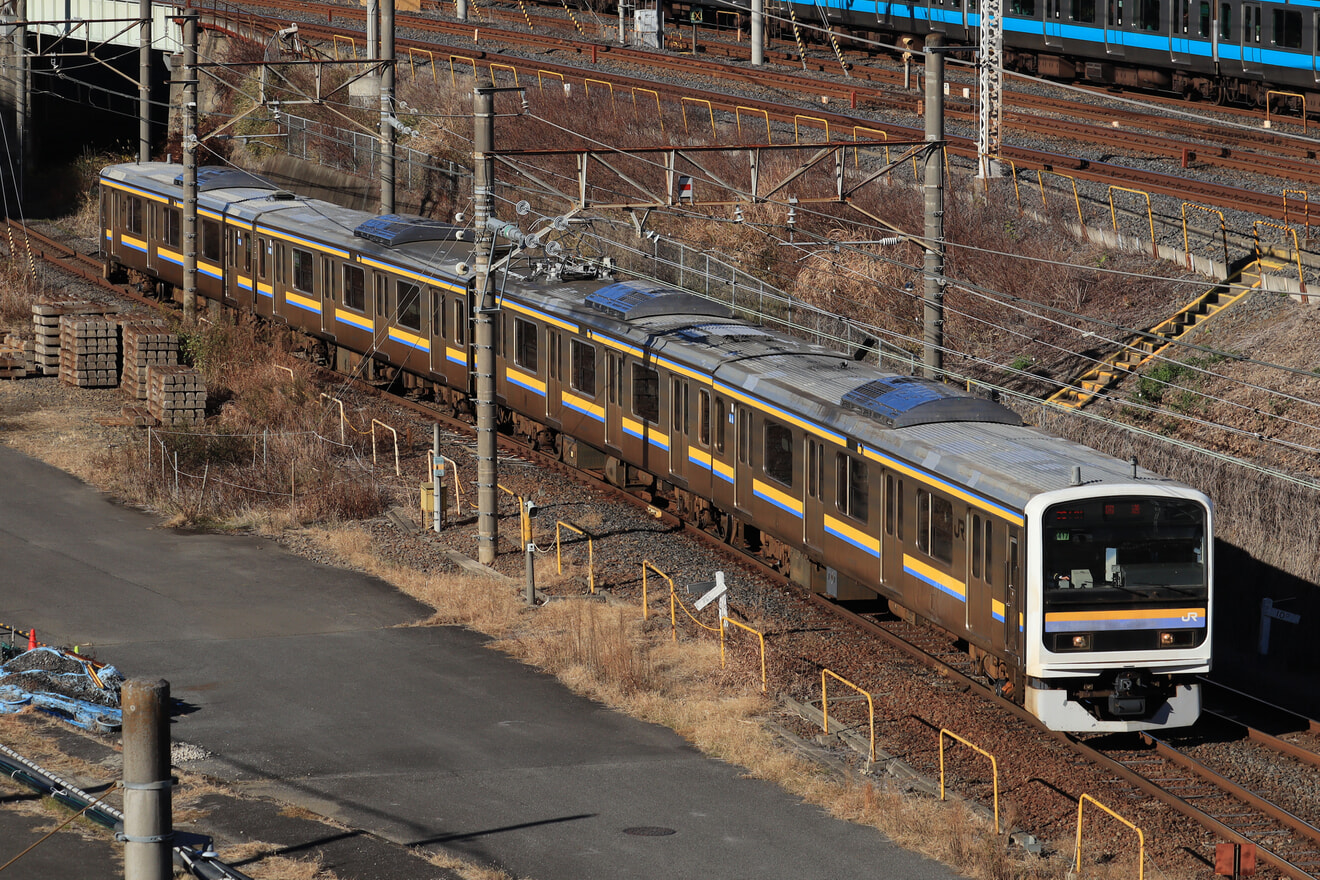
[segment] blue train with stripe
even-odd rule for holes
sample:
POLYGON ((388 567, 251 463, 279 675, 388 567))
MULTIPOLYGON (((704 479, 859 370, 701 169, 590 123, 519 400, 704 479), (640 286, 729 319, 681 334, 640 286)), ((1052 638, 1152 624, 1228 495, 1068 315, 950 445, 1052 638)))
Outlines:
MULTIPOLYGON (((1210 671, 1213 568, 1211 504, 1201 492, 1023 424, 1009 408, 949 385, 884 372, 869 363, 739 319, 724 304, 646 281, 576 276, 515 259, 497 279, 500 292, 495 348, 501 429, 606 478, 758 555, 807 588, 840 601, 887 602, 896 614, 927 620, 964 640, 990 680, 1055 730, 1115 731, 1188 725, 1200 715, 1198 676, 1210 671)), ((211 303, 301 329, 337 368, 406 386, 454 413, 472 412, 472 231, 414 216, 379 217, 284 193, 248 174, 216 169, 201 174, 198 289, 211 303)), ((168 292, 181 284, 178 235, 182 193, 177 165, 150 163, 110 166, 101 175, 103 250, 107 273, 127 273, 168 292)))
MULTIPOLYGON (((1176 92, 1199 100, 1244 102, 1255 106, 1288 104, 1295 112, 1304 101, 1309 112, 1320 112, 1320 0, 1008 0, 1003 5, 1004 67, 1047 77, 1176 92)), ((979 38, 980 16, 976 0, 817 0, 812 4, 794 3, 797 20, 818 27, 824 18, 836 33, 853 33, 916 49, 930 33, 940 33, 953 43, 975 44, 979 38)), ((766 7, 782 26, 789 19, 783 2, 766 7)), ((749 10, 748 0, 735 0, 733 6, 749 10)))

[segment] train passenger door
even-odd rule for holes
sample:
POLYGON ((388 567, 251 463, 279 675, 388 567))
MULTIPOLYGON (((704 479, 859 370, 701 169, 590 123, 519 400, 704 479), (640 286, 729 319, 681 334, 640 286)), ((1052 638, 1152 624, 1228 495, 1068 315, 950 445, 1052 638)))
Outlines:
POLYGON ((882 571, 884 583, 888 586, 891 595, 902 595, 903 561, 905 542, 905 513, 904 480, 892 473, 887 472, 884 477, 884 516, 882 546, 882 571))
POLYGON ((825 523, 826 512, 823 501, 824 470, 823 461, 825 454, 822 442, 814 436, 809 435, 804 438, 804 463, 806 483, 804 503, 803 540, 807 547, 820 552, 826 530, 825 523))
POLYGON ((621 353, 609 349, 606 354, 606 375, 607 389, 605 418, 606 426, 605 437, 606 445, 616 451, 621 451, 622 436, 622 386, 623 364, 621 353))
POLYGON ((1106 13, 1104 31, 1104 36, 1106 51, 1109 55, 1123 57, 1125 53, 1124 14, 1124 0, 1106 0, 1106 13))
POLYGON ((1007 545, 1003 565, 1005 589, 1005 627, 1003 643, 1007 657, 1015 668, 1021 669, 1023 654, 1022 648, 1023 630, 1025 623, 1025 601, 1026 591, 1021 572, 1022 551, 1020 547, 1019 528, 1006 527, 1007 545))
POLYGON ((1242 3, 1241 7, 1242 25, 1240 32, 1241 63, 1243 72, 1259 72, 1262 68, 1262 12, 1260 3, 1242 3))
POLYGON ((754 445, 752 437, 753 419, 751 411, 747 406, 736 405, 737 459, 735 477, 735 505, 741 509, 750 511, 753 505, 754 491, 753 485, 754 445))
POLYGON ((996 530, 994 522, 977 510, 970 509, 966 511, 967 547, 965 580, 968 593, 966 627, 972 635, 989 641, 993 644, 1002 643, 1002 622, 1005 614, 1002 590, 1003 579, 995 577, 996 554, 994 544, 996 530), (996 580, 1000 586, 996 589, 996 580))
POLYGON ((1170 48, 1171 60, 1175 63, 1188 63, 1191 59, 1192 45, 1195 23, 1192 17, 1192 0, 1173 0, 1170 24, 1170 48))
POLYGON ((272 271, 274 259, 274 253, 272 239, 264 236, 256 236, 257 260, 255 286, 255 309, 257 314, 269 317, 273 316, 273 290, 272 271))
POLYGON ((669 434, 670 472, 682 485, 687 483, 688 464, 687 460, 690 441, 690 432, 691 418, 688 381, 674 374, 671 378, 670 399, 670 427, 669 434))
POLYGON ((332 338, 335 334, 335 310, 338 299, 337 280, 338 274, 335 270, 334 262, 330 257, 322 256, 320 260, 320 285, 316 288, 320 291, 321 309, 321 330, 332 338))
POLYGON ((937 33, 944 33, 947 29, 942 10, 938 9, 941 0, 925 0, 924 6, 925 10, 925 14, 931 31, 937 33))
POLYGON ((1044 40, 1047 47, 1062 48, 1064 44, 1063 39, 1062 8, 1063 0, 1044 0, 1043 8, 1044 12, 1043 26, 1044 40))

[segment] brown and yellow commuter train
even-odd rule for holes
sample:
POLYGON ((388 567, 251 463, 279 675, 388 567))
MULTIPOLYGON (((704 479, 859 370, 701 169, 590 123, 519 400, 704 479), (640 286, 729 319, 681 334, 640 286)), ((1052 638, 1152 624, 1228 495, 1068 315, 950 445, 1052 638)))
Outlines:
MULTIPOLYGON (((961 637, 1007 693, 1055 730, 1116 731, 1188 725, 1201 711, 1197 676, 1209 672, 1212 587, 1212 513, 1209 499, 1190 487, 1024 425, 1012 411, 990 400, 926 379, 889 374, 851 357, 741 320, 718 302, 641 280, 561 280, 513 260, 498 276, 497 392, 503 427, 558 451, 571 464, 604 471, 618 485, 642 487, 659 503, 763 556, 804 586, 840 600, 883 599, 961 637)), ((284 193, 242 171, 201 170, 197 255, 199 295, 304 331, 319 340, 342 366, 364 357, 449 406, 462 407, 472 395, 472 232, 403 214, 379 217, 284 193)), ((177 164, 145 163, 108 166, 101 175, 103 250, 107 271, 141 272, 166 285, 182 285, 181 173, 177 164)))

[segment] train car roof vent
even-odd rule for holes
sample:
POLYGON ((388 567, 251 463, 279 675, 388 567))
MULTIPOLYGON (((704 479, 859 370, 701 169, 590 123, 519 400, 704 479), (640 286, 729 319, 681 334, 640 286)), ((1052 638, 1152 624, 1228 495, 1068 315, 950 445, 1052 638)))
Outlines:
POLYGON ((705 316, 723 318, 732 318, 732 313, 727 307, 686 291, 642 281, 632 280, 612 284, 598 289, 586 297, 586 304, 615 318, 627 321, 642 318, 675 315, 705 316))
POLYGON ((268 197, 270 200, 283 201, 293 201, 298 197, 293 193, 286 190, 274 189, 268 197))
MULTIPOLYGON (((198 190, 202 192, 218 189, 237 188, 252 188, 270 190, 277 190, 274 184, 248 172, 223 166, 207 166, 197 169, 198 190)), ((181 172, 174 180, 174 185, 183 186, 185 177, 181 172)))
POLYGON ((867 382, 844 394, 840 402, 848 409, 876 419, 892 429, 941 422, 966 422, 973 421, 1020 425, 1022 421, 1015 413, 997 403, 944 384, 918 377, 896 376, 867 382))
POLYGON ((448 223, 410 215, 388 214, 371 218, 358 226, 354 231, 355 236, 389 247, 415 242, 463 241, 465 235, 472 235, 464 228, 448 223))

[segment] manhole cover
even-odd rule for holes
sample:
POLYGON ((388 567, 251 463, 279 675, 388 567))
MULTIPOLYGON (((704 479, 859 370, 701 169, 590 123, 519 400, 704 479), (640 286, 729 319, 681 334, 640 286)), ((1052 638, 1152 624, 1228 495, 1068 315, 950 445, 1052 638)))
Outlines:
POLYGON ((666 836, 675 834, 676 830, 671 828, 654 826, 637 826, 623 829, 625 834, 637 836, 666 836))

